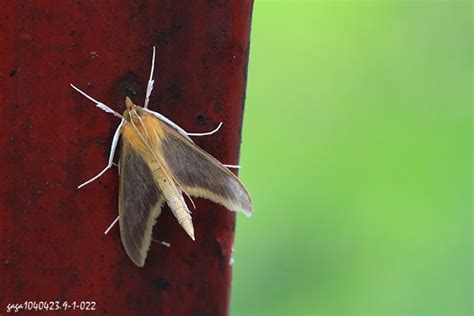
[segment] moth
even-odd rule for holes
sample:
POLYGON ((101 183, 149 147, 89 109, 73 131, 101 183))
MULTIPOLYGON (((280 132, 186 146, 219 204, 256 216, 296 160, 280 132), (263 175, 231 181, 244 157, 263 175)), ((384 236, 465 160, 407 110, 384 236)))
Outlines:
POLYGON ((125 100, 126 110, 121 115, 105 104, 96 100, 70 83, 72 88, 94 103, 99 108, 118 117, 121 121, 114 134, 107 166, 99 174, 80 185, 79 189, 97 179, 114 165, 114 158, 118 143, 121 136, 121 149, 118 167, 120 180, 118 205, 119 215, 112 225, 119 221, 121 240, 126 253, 134 264, 140 267, 144 265, 152 239, 152 228, 161 212, 162 206, 166 203, 180 225, 194 241, 195 237, 191 214, 184 197, 189 196, 205 198, 222 205, 232 211, 240 211, 248 216, 252 216, 253 208, 250 196, 240 180, 228 169, 236 166, 222 164, 194 143, 189 136, 204 136, 213 134, 221 127, 222 123, 211 132, 199 133, 189 133, 162 114, 147 109, 154 82, 153 78, 155 58, 155 47, 153 47, 152 64, 143 107, 134 104, 128 96, 125 100))

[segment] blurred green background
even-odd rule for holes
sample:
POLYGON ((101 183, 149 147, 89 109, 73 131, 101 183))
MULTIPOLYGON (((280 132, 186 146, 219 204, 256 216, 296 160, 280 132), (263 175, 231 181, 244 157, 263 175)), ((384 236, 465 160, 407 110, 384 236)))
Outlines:
POLYGON ((472 24, 473 6, 471 1, 357 1, 334 2, 271 1, 255 0, 246 107, 241 155, 241 175, 254 199, 255 215, 251 220, 239 215, 236 239, 231 311, 233 315, 473 315, 473 292, 472 145, 473 37, 472 24))

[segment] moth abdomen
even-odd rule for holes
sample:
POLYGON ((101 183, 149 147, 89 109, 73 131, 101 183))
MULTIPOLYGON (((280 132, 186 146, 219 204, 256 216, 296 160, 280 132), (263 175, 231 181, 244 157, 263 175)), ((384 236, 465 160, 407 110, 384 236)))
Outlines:
POLYGON ((175 183, 171 177, 167 176, 163 168, 158 168, 154 173, 155 178, 161 191, 162 192, 167 204, 175 217, 186 232, 193 240, 195 239, 194 234, 194 229, 190 212, 184 200, 181 190, 177 187, 175 183))

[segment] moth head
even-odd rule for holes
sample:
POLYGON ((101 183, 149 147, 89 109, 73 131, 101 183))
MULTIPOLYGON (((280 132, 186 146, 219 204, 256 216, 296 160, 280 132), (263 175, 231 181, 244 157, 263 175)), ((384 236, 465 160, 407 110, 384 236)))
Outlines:
POLYGON ((136 116, 141 116, 143 113, 143 108, 133 103, 131 99, 127 96, 125 100, 126 109, 123 114, 124 119, 130 123, 133 118, 134 122, 139 118, 136 116))

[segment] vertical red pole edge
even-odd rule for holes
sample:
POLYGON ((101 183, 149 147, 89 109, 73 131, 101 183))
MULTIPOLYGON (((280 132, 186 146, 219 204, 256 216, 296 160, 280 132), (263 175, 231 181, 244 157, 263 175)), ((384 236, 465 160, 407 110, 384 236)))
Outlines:
POLYGON ((0 148, 0 314, 6 314, 8 305, 29 302, 47 302, 51 308, 69 303, 67 314, 84 313, 77 306, 74 311, 72 303, 93 302, 87 306, 101 314, 124 315, 227 315, 229 310, 232 248, 235 228, 235 214, 220 206, 202 199, 195 199, 196 209, 193 213, 196 241, 192 241, 165 207, 154 228, 153 238, 171 243, 170 249, 157 243, 152 245, 144 268, 137 268, 127 257, 122 247, 117 226, 106 236, 103 231, 117 217, 118 179, 117 169, 109 171, 97 181, 77 191, 77 185, 94 175, 106 165, 114 129, 119 123, 118 119, 100 110, 69 87, 72 82, 94 97, 120 112, 124 111, 124 97, 129 95, 136 104, 143 104, 153 45, 157 48, 155 85, 149 108, 167 116, 188 131, 201 132, 212 130, 221 120, 224 126, 217 134, 196 139, 196 143, 223 163, 238 164, 241 131, 249 50, 249 38, 253 0, 167 1, 2 1, 0 13, 0 115, 1 119, 0 148))

